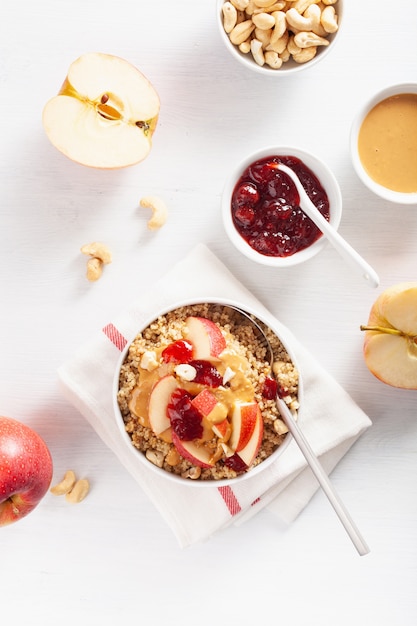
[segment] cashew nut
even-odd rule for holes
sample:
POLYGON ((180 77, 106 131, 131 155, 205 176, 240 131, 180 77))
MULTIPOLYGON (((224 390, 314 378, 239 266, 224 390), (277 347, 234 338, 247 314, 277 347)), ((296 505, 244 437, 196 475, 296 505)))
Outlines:
POLYGON ((154 230, 159 228, 164 225, 167 219, 168 212, 166 205, 162 199, 156 196, 147 196, 141 198, 140 205, 144 208, 150 208, 152 211, 152 216, 147 225, 150 230, 154 230))
POLYGON ((265 63, 274 69, 279 69, 282 65, 283 61, 279 56, 278 52, 272 50, 268 50, 264 53, 265 63))
POLYGON ((305 63, 313 59, 315 56, 317 52, 317 47, 312 46, 307 48, 301 49, 298 53, 291 55, 294 60, 294 61, 301 64, 301 63, 305 63))
POLYGON ((311 31, 313 27, 314 23, 314 19, 312 16, 306 17, 298 12, 293 6, 286 13, 286 20, 289 27, 298 31, 311 31))
POLYGON ((274 28, 271 37, 270 43, 273 44, 277 41, 282 38, 285 33, 287 28, 285 12, 281 11, 275 11, 272 15, 274 18, 274 28))
POLYGON ((235 6, 230 2, 225 2, 222 7, 223 17, 223 23, 224 29, 226 33, 230 33, 236 25, 237 21, 237 10, 235 6))
POLYGON ((91 242, 93 243, 83 245, 80 251, 84 254, 97 258, 101 260, 103 264, 108 264, 112 262, 112 257, 111 253, 105 244, 101 242, 91 242))
POLYGON ((236 9, 240 11, 244 11, 247 7, 249 3, 249 0, 231 0, 231 2, 235 7, 236 9))
POLYGON ((275 3, 275 0, 253 0, 254 4, 258 7, 264 8, 269 6, 275 3))
POLYGON ((328 46, 329 42, 328 40, 319 36, 312 32, 298 32, 294 37, 294 42, 298 47, 303 49, 306 48, 320 46, 328 46))
POLYGON ((321 14, 321 24, 324 30, 328 33, 335 33, 338 29, 338 22, 334 7, 329 5, 324 8, 321 14))
POLYGON ((148 460, 155 465, 160 468, 162 468, 163 467, 164 457, 163 453, 160 451, 154 450, 150 448, 146 451, 145 455, 148 460))
POLYGON ((258 65, 262 66, 265 64, 265 60, 263 51, 262 46, 262 42, 256 39, 252 39, 251 42, 251 49, 252 55, 255 61, 258 65))
POLYGON ((248 19, 236 25, 233 29, 229 35, 231 43, 235 45, 239 45, 247 39, 255 28, 255 26, 252 21, 248 19))
POLYGON ((274 12, 275 11, 280 11, 284 9, 287 3, 284 1, 277 1, 279 2, 274 2, 274 3, 265 7, 258 7, 254 9, 253 13, 254 15, 261 12, 270 13, 274 12))
POLYGON ((76 477, 73 470, 68 470, 61 481, 50 488, 50 492, 54 495, 64 495, 68 493, 73 487, 76 481, 76 477))
POLYGON ((88 280, 93 282, 97 280, 101 277, 103 264, 107 264, 111 263, 112 259, 111 253, 105 244, 101 242, 92 242, 81 247, 81 253, 91 256, 87 263, 87 270, 86 275, 88 280))
POLYGON ((267 13, 259 13, 252 16, 252 21, 255 25, 257 29, 258 28, 265 31, 271 29, 275 24, 275 19, 271 14, 267 13))
POLYGON ((312 5, 317 3, 318 0, 297 0, 294 2, 292 2, 291 7, 294 9, 301 15, 312 5))
POLYGON ((101 277, 102 273, 103 262, 99 259, 95 257, 91 257, 87 262, 87 269, 86 274, 87 278, 91 283, 97 280, 101 277))
POLYGON ((88 479, 78 479, 72 489, 67 493, 65 497, 67 501, 72 504, 78 503, 82 501, 87 495, 90 487, 88 479))
POLYGON ((180 475, 184 478, 189 478, 193 480, 197 479, 200 477, 201 473, 201 468, 197 466, 189 468, 180 475))

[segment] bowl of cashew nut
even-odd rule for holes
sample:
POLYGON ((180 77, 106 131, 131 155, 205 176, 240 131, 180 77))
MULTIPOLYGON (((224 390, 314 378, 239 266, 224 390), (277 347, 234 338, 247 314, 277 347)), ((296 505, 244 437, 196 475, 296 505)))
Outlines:
POLYGON ((343 0, 267 0, 217 0, 217 20, 221 37, 226 47, 233 57, 249 69, 264 75, 280 76, 297 72, 312 66, 327 56, 337 40, 342 20, 343 0))

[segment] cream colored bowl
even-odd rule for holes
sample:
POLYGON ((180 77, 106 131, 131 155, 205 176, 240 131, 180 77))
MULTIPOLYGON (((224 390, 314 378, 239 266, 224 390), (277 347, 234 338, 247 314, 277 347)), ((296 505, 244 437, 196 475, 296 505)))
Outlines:
MULTIPOLYGON (((358 139, 361 128, 364 121, 369 112, 378 104, 388 98, 402 94, 417 94, 417 83, 410 82, 393 85, 386 87, 370 97, 362 104, 357 113, 352 124, 350 135, 350 150, 353 166, 358 176, 366 187, 378 196, 393 203, 402 204, 417 204, 417 193, 410 192, 410 193, 399 192, 384 186, 372 178, 362 162, 358 150, 358 139)), ((414 150, 417 151, 417 142, 414 150)), ((417 170, 416 172, 416 183, 417 181, 417 170)))
POLYGON ((221 208, 224 227, 229 238, 238 251, 254 262, 277 268, 283 268, 290 267, 309 260, 321 251, 327 242, 324 236, 321 236, 309 246, 289 256, 268 256, 260 253, 251 247, 237 230, 233 222, 231 207, 231 202, 234 189, 239 179, 248 166, 261 159, 274 156, 292 156, 301 160, 313 173, 319 181, 326 192, 329 200, 330 214, 330 224, 337 230, 341 221, 342 211, 342 198, 339 185, 334 175, 328 166, 317 156, 302 149, 292 146, 270 146, 259 150, 246 156, 240 163, 233 168, 228 176, 223 190, 221 208))
MULTIPOLYGON (((245 53, 241 52, 238 45, 234 45, 230 40, 229 35, 225 30, 224 25, 223 10, 224 0, 217 0, 216 5, 216 18, 219 31, 222 40, 227 50, 243 67, 260 75, 272 77, 278 77, 289 76, 310 69, 326 58, 334 48, 342 30, 343 21, 344 1, 338 0, 333 6, 337 15, 337 30, 323 37, 329 41, 329 45, 325 46, 321 45, 316 47, 318 51, 313 58, 307 62, 301 63, 294 61, 292 57, 287 61, 283 63, 279 69, 274 69, 265 62, 262 66, 254 60, 254 56, 251 52, 245 53)), ((305 16, 301 15, 300 20, 306 20, 305 16)), ((245 16, 246 19, 251 19, 251 16, 245 16)), ((252 33, 252 37, 256 37, 255 33, 252 33)), ((262 33, 257 36, 261 37, 262 33)), ((267 7, 264 11, 268 11, 267 7)))
MULTIPOLYGON (((155 465, 146 458, 144 453, 134 447, 130 436, 126 431, 124 422, 117 398, 119 387, 120 370, 132 343, 131 341, 125 348, 120 357, 115 373, 113 385, 113 396, 115 420, 119 431, 120 442, 124 448, 127 461, 140 469, 151 472, 169 481, 179 484, 197 487, 216 487, 228 485, 235 485, 249 478, 256 476, 277 460, 284 453, 292 439, 292 435, 288 432, 283 442, 270 456, 245 473, 231 479, 207 480, 191 480, 165 470, 155 465)), ((204 302, 233 306, 255 316, 262 322, 269 326, 280 339, 299 374, 298 399, 301 408, 303 401, 303 392, 302 377, 291 347, 281 339, 278 329, 274 328, 274 324, 256 311, 247 306, 231 300, 209 298, 204 302)), ((188 300, 179 302, 172 306, 158 311, 138 329, 138 333, 148 327, 150 323, 156 320, 162 315, 175 310, 180 307, 203 303, 188 300)))

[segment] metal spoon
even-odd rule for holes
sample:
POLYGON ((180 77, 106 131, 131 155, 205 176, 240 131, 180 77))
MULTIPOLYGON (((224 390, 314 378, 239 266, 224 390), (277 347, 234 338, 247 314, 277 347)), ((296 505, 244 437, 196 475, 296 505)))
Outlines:
POLYGON ((288 175, 294 183, 300 196, 300 205, 305 214, 313 221, 327 239, 344 259, 352 265, 355 269, 359 269, 365 279, 369 282, 371 286, 376 287, 379 285, 379 278, 376 272, 342 236, 329 223, 315 206, 308 196, 296 173, 289 167, 278 162, 275 167, 288 175))
MULTIPOLYGON (((286 403, 277 395, 276 401, 279 412, 283 420, 299 447, 312 471, 339 518, 361 557, 369 552, 369 548, 364 540, 329 479, 327 474, 321 464, 294 418, 286 403)), ((271 375, 274 375, 272 366, 274 361, 274 355, 272 347, 262 327, 262 322, 253 316, 238 307, 230 305, 224 305, 223 309, 230 309, 232 312, 240 314, 254 329, 256 334, 262 341, 267 349, 271 368, 271 375)))

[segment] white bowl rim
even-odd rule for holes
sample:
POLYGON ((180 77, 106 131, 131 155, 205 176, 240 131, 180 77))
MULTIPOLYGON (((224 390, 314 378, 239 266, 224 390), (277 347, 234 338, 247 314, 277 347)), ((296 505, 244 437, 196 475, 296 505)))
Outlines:
POLYGON ((312 244, 308 247, 287 257, 274 257, 260 254, 249 245, 237 231, 233 222, 230 205, 230 199, 237 182, 244 170, 252 163, 260 159, 275 156, 293 156, 300 159, 317 177, 328 195, 330 206, 330 223, 337 230, 341 222, 343 201, 340 186, 333 172, 323 160, 307 150, 294 146, 272 145, 257 150, 249 154, 240 161, 229 176, 224 186, 221 201, 221 208, 224 227, 229 238, 238 250, 248 258, 256 263, 277 268, 285 268, 297 265, 310 259, 320 252, 328 243, 326 238, 322 235, 312 244))
POLYGON ((266 65, 262 66, 259 65, 247 55, 241 53, 235 45, 231 43, 228 36, 223 27, 221 8, 226 0, 217 0, 216 7, 216 17, 221 37, 226 47, 232 56, 243 66, 245 66, 260 75, 269 77, 276 76, 280 77, 287 76, 291 76, 316 65, 327 56, 334 47, 339 39, 343 28, 343 22, 344 4, 343 0, 338 0, 339 7, 338 14, 338 28, 336 33, 329 34, 329 45, 324 47, 319 47, 319 51, 312 60, 305 63, 298 64, 293 61, 289 61, 285 63, 277 70, 275 70, 266 65))
POLYGON ((367 99, 366 99, 357 112, 352 123, 350 133, 350 150, 353 166, 356 173, 365 186, 380 197, 394 203, 410 205, 417 204, 417 192, 408 193, 404 192, 398 192, 385 187, 374 181, 365 170, 359 157, 357 146, 358 136, 361 125, 364 119, 374 106, 387 98, 396 95, 408 93, 417 94, 417 82, 410 81, 387 85, 379 90, 367 99))
POLYGON ((292 348, 287 341, 282 339, 280 333, 274 326, 274 318, 271 314, 259 312, 256 308, 233 299, 222 297, 208 297, 203 299, 189 298, 180 300, 169 306, 160 307, 154 314, 148 316, 135 332, 134 336, 127 342, 119 357, 113 382, 112 391, 114 414, 116 424, 126 448, 126 452, 129 456, 129 464, 137 463, 162 477, 179 485, 185 485, 197 488, 206 487, 216 488, 224 486, 233 486, 253 477, 265 470, 281 456, 288 447, 293 438, 289 431, 284 441, 275 452, 248 472, 231 479, 227 479, 196 481, 185 479, 156 466, 146 459, 145 455, 133 446, 130 436, 125 430, 123 418, 118 404, 117 397, 119 386, 119 376, 121 367, 131 344, 139 333, 160 316, 184 306, 204 304, 216 304, 234 306, 256 317, 270 327, 283 344, 298 372, 299 377, 298 386, 298 398, 300 405, 297 416, 297 421, 300 422, 300 413, 302 418, 302 411, 304 394, 302 374, 292 348))

